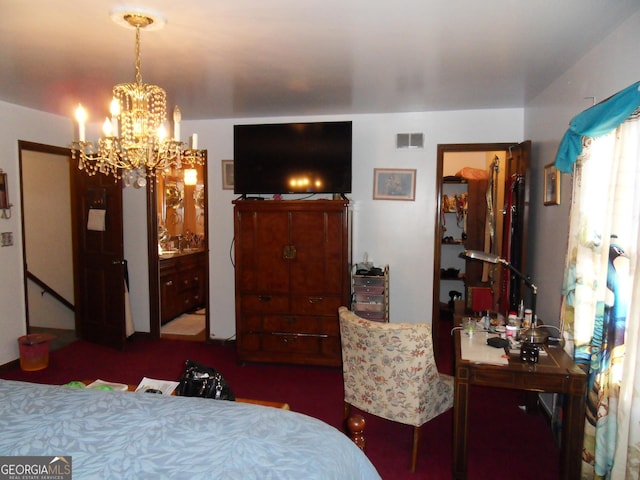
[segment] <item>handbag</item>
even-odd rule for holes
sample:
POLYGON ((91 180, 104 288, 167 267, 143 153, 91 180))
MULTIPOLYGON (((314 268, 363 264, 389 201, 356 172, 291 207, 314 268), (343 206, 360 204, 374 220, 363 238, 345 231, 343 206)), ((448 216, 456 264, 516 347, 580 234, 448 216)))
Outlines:
POLYGON ((209 398, 223 400, 235 401, 235 396, 228 384, 220 373, 215 369, 191 360, 187 360, 177 389, 177 394, 181 396, 209 398))

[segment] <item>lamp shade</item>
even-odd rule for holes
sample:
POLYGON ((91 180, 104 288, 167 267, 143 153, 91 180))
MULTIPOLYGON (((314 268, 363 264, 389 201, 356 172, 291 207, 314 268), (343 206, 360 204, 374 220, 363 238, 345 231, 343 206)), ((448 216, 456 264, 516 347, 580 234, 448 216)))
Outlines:
POLYGON ((499 256, 481 251, 471 250, 466 250, 463 252, 463 256, 472 259, 495 264, 500 263, 501 259, 499 256))

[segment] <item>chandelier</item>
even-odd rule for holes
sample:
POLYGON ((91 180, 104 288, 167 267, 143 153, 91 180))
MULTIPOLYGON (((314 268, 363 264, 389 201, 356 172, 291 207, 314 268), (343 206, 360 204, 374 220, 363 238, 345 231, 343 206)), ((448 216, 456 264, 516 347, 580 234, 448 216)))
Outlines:
POLYGON ((191 167, 204 164, 204 151, 197 149, 197 135, 193 134, 189 148, 180 139, 181 113, 177 105, 173 112, 173 137, 168 136, 166 126, 166 92, 159 86, 142 83, 140 56, 140 31, 154 22, 155 18, 140 12, 123 12, 118 19, 135 28, 135 83, 122 83, 113 87, 113 97, 110 110, 111 116, 106 118, 103 127, 104 136, 97 141, 97 150, 93 142, 86 141, 85 126, 87 118, 86 112, 80 104, 76 112, 76 119, 78 123, 78 139, 73 141, 71 146, 72 158, 78 161, 78 168, 91 176, 100 173, 113 176, 116 181, 124 177, 127 184, 133 177, 139 187, 146 183, 145 176, 156 176, 156 171, 174 168, 191 167))

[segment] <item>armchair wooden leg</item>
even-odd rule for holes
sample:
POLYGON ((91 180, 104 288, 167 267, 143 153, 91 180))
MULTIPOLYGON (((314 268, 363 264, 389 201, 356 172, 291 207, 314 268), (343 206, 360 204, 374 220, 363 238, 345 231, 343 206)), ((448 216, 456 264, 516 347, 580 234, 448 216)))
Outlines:
POLYGON ((421 427, 415 426, 414 425, 413 436, 412 458, 411 461, 411 472, 414 473, 416 469, 417 460, 417 456, 418 450, 421 431, 421 427))
POLYGON ((346 421, 349 417, 351 413, 351 406, 348 402, 344 402, 344 413, 343 420, 345 420, 346 421))
POLYGON ((347 426, 351 440, 363 451, 365 450, 366 441, 364 434, 365 425, 366 423, 364 417, 358 414, 355 414, 350 416, 347 422, 347 426))
POLYGON ((365 442, 364 431, 366 423, 364 417, 359 414, 351 414, 351 404, 344 402, 344 426, 345 431, 349 437, 361 450, 365 451, 365 442))

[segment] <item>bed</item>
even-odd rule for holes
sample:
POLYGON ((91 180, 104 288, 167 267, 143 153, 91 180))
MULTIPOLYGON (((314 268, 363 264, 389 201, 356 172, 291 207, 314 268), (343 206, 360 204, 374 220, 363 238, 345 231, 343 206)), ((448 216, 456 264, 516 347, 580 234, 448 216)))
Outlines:
POLYGON ((78 389, 13 381, 0 380, 0 456, 50 455, 71 456, 73 478, 168 479, 186 478, 193 479, 381 479, 375 469, 360 449, 341 432, 326 423, 308 416, 286 410, 244 403, 140 393, 78 389))

